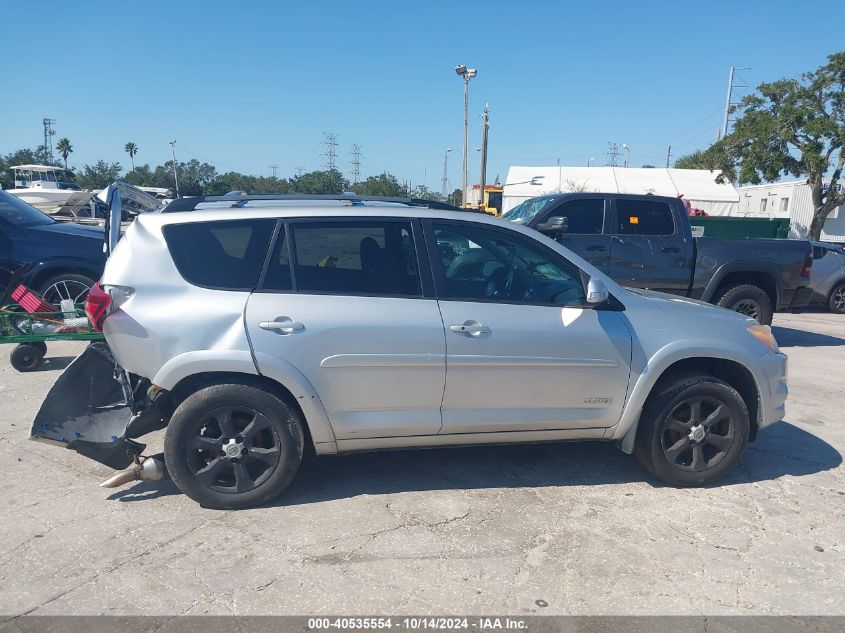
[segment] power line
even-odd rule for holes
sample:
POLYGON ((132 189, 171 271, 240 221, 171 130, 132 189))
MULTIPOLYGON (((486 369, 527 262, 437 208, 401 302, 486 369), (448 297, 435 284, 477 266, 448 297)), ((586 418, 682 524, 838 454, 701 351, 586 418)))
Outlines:
POLYGON ((324 139, 321 144, 325 146, 326 150, 322 155, 325 159, 325 167, 326 171, 331 171, 336 169, 336 149, 338 145, 337 138, 337 134, 331 133, 323 133, 324 139))
POLYGON ((357 144, 353 144, 350 146, 351 162, 351 180, 353 185, 357 184, 360 179, 361 153, 361 147, 357 144))

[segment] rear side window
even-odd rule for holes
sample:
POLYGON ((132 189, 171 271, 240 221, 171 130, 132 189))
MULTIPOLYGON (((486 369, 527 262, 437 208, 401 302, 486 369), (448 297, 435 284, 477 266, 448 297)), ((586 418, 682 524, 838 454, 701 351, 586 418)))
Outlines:
POLYGON ((416 253, 410 222, 386 221, 342 222, 296 223, 290 225, 294 259, 294 280, 297 292, 307 292, 364 295, 405 296, 416 297, 421 295, 416 253))
POLYGON ((617 215, 617 233, 624 235, 645 235, 654 236, 675 234, 674 221, 671 208, 668 204, 663 202, 628 199, 617 199, 616 205, 617 215))
POLYGON ((250 291, 255 287, 264 261, 275 222, 271 219, 242 220, 176 224, 165 226, 163 231, 169 250, 179 272, 185 280, 194 285, 216 289, 250 291))

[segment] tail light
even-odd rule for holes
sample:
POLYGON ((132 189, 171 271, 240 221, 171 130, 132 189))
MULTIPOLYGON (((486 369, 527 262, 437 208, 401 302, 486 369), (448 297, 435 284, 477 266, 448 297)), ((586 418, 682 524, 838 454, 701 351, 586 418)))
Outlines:
POLYGON ((811 273, 813 261, 813 253, 812 249, 806 253, 804 260, 801 270, 801 277, 809 277, 811 273))
POLYGON ((85 303, 85 311, 94 330, 102 332, 103 323, 107 315, 111 302, 111 296, 101 288, 99 281, 89 289, 85 303))

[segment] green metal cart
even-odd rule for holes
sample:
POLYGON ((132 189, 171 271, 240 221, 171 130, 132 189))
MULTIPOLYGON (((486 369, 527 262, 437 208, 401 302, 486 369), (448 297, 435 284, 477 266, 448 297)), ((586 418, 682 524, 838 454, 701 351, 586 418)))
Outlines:
POLYGON ((35 371, 41 366, 47 351, 47 343, 51 341, 65 340, 82 341, 103 340, 103 335, 92 328, 85 314, 83 304, 75 304, 73 310, 28 313, 17 305, 11 305, 0 308, 0 344, 17 344, 10 354, 10 362, 15 369, 21 372, 35 371))

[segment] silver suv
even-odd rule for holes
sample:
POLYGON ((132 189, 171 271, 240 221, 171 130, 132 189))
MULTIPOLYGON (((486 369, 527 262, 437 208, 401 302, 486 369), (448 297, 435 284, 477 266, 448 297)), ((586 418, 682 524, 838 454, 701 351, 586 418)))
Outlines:
POLYGON ((115 468, 135 467, 115 480, 161 477, 161 458, 137 459, 144 447, 136 438, 166 427, 163 462, 179 489, 206 507, 239 508, 265 503, 279 495, 294 478, 304 453, 328 454, 379 449, 570 440, 614 440, 659 479, 679 487, 711 484, 731 469, 761 428, 783 418, 786 395, 786 361, 768 327, 736 313, 693 300, 621 287, 567 248, 527 227, 425 201, 346 197, 312 200, 244 196, 177 200, 161 213, 139 216, 110 255, 101 284, 89 294, 89 316, 103 330, 108 345, 92 345, 60 376, 33 425, 33 436, 59 443, 115 468))

